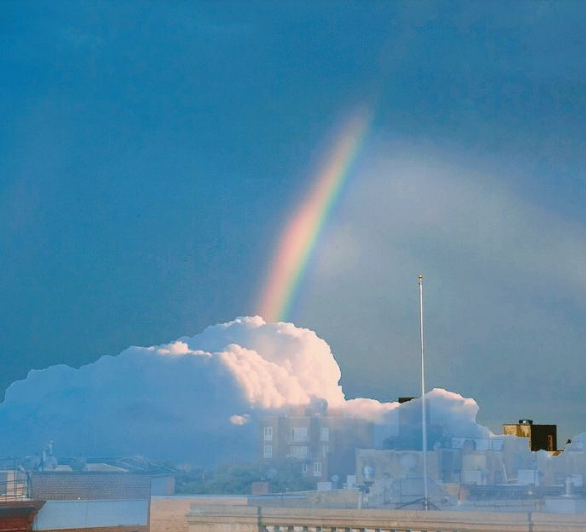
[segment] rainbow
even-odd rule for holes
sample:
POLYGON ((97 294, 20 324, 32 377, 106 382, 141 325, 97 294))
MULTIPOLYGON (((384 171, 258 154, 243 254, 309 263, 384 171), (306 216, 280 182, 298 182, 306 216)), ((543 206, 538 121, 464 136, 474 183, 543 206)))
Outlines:
POLYGON ((351 116, 341 129, 325 162, 305 200, 294 213, 284 230, 270 266, 269 274, 258 305, 258 313, 267 321, 279 321, 286 320, 306 269, 330 213, 349 174, 356 156, 359 151, 371 122, 371 113, 366 109, 361 109, 351 116))

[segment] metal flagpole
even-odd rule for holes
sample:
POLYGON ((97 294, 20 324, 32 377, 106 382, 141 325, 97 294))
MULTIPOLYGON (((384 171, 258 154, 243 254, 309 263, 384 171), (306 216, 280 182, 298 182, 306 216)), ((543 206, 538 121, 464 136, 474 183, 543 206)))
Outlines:
POLYGON ((425 388, 425 376, 424 353, 424 341, 423 318, 423 275, 419 274, 420 316, 420 334, 421 356, 421 390, 422 412, 422 446, 423 468, 423 481, 424 493, 423 506, 425 511, 429 510, 428 487, 427 451, 427 420, 426 411, 425 388))

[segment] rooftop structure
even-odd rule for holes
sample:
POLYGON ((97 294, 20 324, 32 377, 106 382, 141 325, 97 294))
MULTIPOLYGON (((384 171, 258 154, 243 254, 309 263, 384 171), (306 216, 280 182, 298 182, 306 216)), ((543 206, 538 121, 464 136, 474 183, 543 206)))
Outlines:
POLYGON ((38 512, 44 505, 44 501, 20 500, 15 500, 11 501, 0 501, 0 532, 23 532, 32 530, 33 524, 38 512))
POLYGON ((50 531, 65 529, 73 531, 90 529, 95 532, 115 529, 119 532, 148 532, 151 494, 151 477, 147 471, 131 472, 120 470, 87 471, 77 465, 64 465, 52 456, 43 457, 42 461, 31 459, 1 461, 0 479, 4 479, 0 484, 0 531, 5 530, 16 532, 32 529, 50 531))
POLYGON ((531 451, 545 450, 551 452, 557 452, 557 426, 553 424, 534 424, 532 419, 521 419, 517 424, 503 424, 503 430, 504 434, 519 437, 528 438, 531 451))

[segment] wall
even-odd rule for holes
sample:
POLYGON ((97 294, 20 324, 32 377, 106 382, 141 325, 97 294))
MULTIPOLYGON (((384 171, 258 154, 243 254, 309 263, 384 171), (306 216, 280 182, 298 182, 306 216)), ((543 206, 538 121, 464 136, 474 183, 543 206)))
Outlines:
POLYGON ((211 507, 193 506, 187 518, 189 525, 189 532, 257 532, 265 527, 272 532, 277 526, 282 530, 291 527, 307 527, 311 529, 317 526, 327 529, 378 529, 384 531, 397 530, 424 530, 430 532, 583 532, 586 528, 586 515, 518 514, 498 513, 400 511, 364 510, 290 509, 239 507, 211 507))
POLYGON ((31 498, 39 500, 67 500, 90 499, 150 499, 151 481, 150 476, 142 474, 100 472, 34 472, 31 476, 31 498))
MULTIPOLYGON (((356 468, 357 484, 365 483, 363 475, 365 465, 374 469, 374 480, 381 481, 387 478, 399 479, 410 478, 421 478, 423 469, 422 452, 418 451, 388 450, 358 449, 356 453, 356 468)), ((428 465, 428 474, 430 479, 438 479, 438 453, 435 451, 428 451, 427 455, 428 465)))
POLYGON ((47 501, 38 513, 34 522, 33 529, 47 531, 57 530, 120 527, 131 527, 135 530, 148 530, 149 500, 79 500, 63 501, 61 500, 47 501))
POLYGON ((188 532, 188 527, 186 517, 190 510, 191 504, 193 504, 193 500, 188 498, 169 498, 155 497, 151 499, 150 520, 150 528, 151 532, 188 532))
POLYGON ((175 477, 171 475, 167 476, 153 476, 151 479, 151 496, 172 496, 175 492, 175 477))
POLYGON ((37 513, 44 503, 43 501, 0 501, 0 532, 26 532, 30 530, 34 519, 37 513))
POLYGON ((150 528, 151 532, 188 532, 188 527, 186 517, 193 505, 207 505, 220 506, 224 505, 235 506, 248 505, 248 497, 244 496, 190 496, 161 497, 154 497, 151 499, 150 518, 150 528))

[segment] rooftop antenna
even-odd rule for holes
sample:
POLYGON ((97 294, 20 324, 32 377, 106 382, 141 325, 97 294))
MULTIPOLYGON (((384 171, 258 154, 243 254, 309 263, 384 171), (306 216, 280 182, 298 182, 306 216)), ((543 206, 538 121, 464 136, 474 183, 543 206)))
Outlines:
POLYGON ((428 485, 427 450, 427 418, 426 413, 425 384, 424 342, 423 313, 423 275, 419 273, 419 290, 420 312, 420 336, 421 358, 421 390, 422 412, 422 446, 423 468, 423 487, 424 491, 423 504, 423 509, 427 512, 429 508, 428 485))

